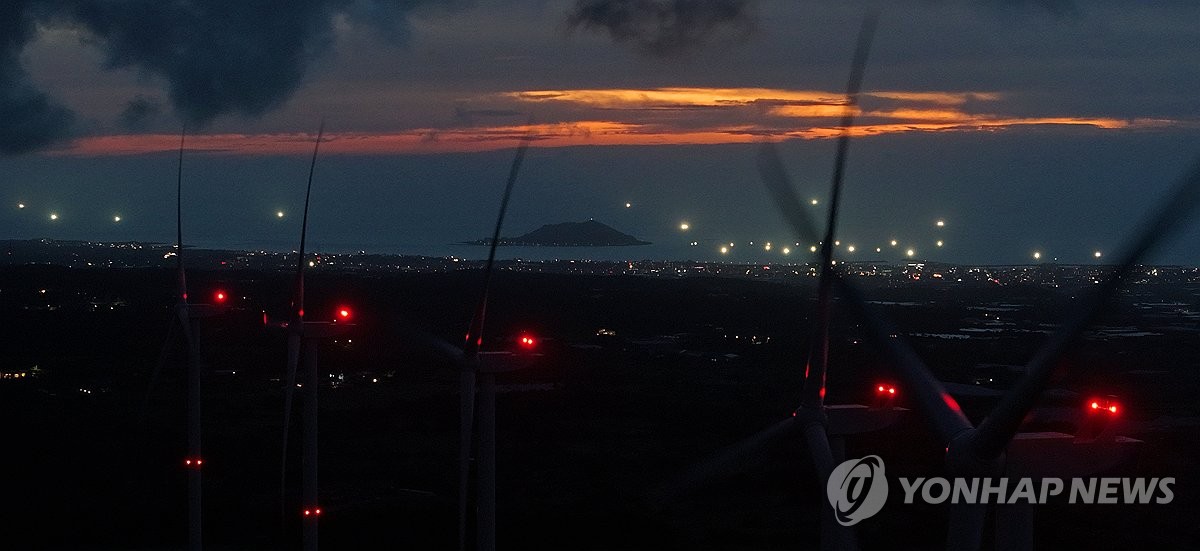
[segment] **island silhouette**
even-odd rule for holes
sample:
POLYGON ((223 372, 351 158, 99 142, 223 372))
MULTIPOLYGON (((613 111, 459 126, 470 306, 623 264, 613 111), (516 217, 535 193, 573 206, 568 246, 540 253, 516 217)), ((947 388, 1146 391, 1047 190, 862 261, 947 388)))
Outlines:
MULTIPOLYGON (((650 242, 640 240, 595 220, 590 219, 582 222, 567 222, 544 225, 537 229, 516 237, 500 237, 498 246, 540 246, 563 247, 596 247, 650 245, 650 242)), ((483 238, 466 242, 462 244, 489 246, 492 238, 483 238)))

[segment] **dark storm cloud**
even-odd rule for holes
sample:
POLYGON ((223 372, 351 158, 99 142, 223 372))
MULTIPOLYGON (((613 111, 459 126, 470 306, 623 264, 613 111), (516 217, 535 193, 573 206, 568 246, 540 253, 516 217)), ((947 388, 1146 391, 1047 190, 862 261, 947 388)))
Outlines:
POLYGON ((163 108, 162 102, 158 98, 145 96, 140 94, 129 101, 119 116, 119 121, 122 127, 131 130, 143 129, 154 119, 161 115, 163 108))
MULTIPOLYGON (((119 2, 96 0, 20 0, 4 2, 0 8, 0 153, 18 153, 43 147, 69 136, 72 115, 30 84, 18 59, 22 50, 36 35, 35 24, 74 27, 86 31, 87 41, 104 51, 108 68, 129 68, 165 80, 169 99, 176 112, 191 125, 202 125, 226 114, 256 117, 284 104, 303 82, 308 62, 329 50, 332 43, 334 15, 341 14, 376 25, 381 34, 397 41, 406 36, 405 17, 412 9, 437 0, 303 0, 248 2, 241 0, 132 0, 119 2)), ((150 115, 150 105, 134 101, 122 116, 122 122, 136 122, 144 115, 150 115)))
POLYGON ((395 35, 403 29, 403 14, 422 2, 418 0, 400 1, 306 0, 251 2, 240 0, 199 0, 106 2, 91 0, 66 0, 60 15, 90 31, 106 54, 110 67, 133 68, 166 79, 171 104, 191 124, 202 124, 227 113, 255 117, 283 104, 301 84, 309 61, 328 50, 333 40, 333 16, 339 13, 360 13, 364 10, 377 14, 373 19, 395 35))
POLYGON ((615 40, 634 43, 640 50, 653 55, 671 55, 705 42, 712 37, 731 33, 737 36, 743 36, 753 30, 753 0, 579 0, 568 16, 568 24, 573 28, 605 29, 615 40))
POLYGON ((28 4, 21 0, 0 3, 0 155, 21 153, 45 147, 68 137, 73 120, 71 113, 32 86, 19 60, 19 56, 26 43, 34 37, 34 19, 28 9, 28 4))

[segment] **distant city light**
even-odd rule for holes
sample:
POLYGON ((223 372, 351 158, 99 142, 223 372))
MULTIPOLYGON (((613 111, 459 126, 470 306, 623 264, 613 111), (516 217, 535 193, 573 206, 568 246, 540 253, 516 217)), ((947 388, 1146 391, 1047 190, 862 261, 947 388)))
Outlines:
POLYGON ((122 220, 121 216, 117 215, 116 214, 113 218, 113 221, 118 223, 122 220))
POLYGON ((680 223, 679 227, 681 231, 685 231, 689 230, 690 226, 690 224, 689 223, 685 221, 680 223))
POLYGON ((840 246, 840 240, 835 240, 834 245, 836 246, 840 246))
POLYGON ((49 219, 53 221, 58 220, 59 217, 57 213, 52 213, 49 215, 49 219))
POLYGON ((23 203, 18 203, 17 206, 18 209, 23 209, 25 208, 25 204, 23 203))
POLYGON ((814 253, 817 252, 818 248, 816 245, 813 245, 812 247, 811 245, 809 251, 814 253))
POLYGON ((936 242, 936 246, 939 247, 943 247, 944 243, 941 239, 936 242))
POLYGON ((768 242, 764 245, 764 249, 769 252, 772 248, 772 244, 769 242, 768 242))
POLYGON ((625 204, 625 208, 631 208, 632 204, 630 202, 626 202, 625 204))
POLYGON ((911 257, 912 257, 915 255, 915 251, 912 249, 907 249, 906 254, 906 256, 911 257))
POLYGON ((1040 259, 1042 255, 1040 251, 1035 251, 1032 256, 1036 260, 1040 259))
POLYGON ((810 202, 814 206, 819 204, 819 200, 817 198, 813 198, 810 202))
POLYGON ((898 241, 896 239, 892 239, 890 242, 890 245, 894 247, 898 245, 898 241))
POLYGON ((735 244, 734 242, 730 242, 728 246, 729 247, 731 248, 735 246, 735 244))
POLYGON ((719 250, 721 254, 727 254, 729 250, 729 248, 725 246, 721 246, 719 250))
POLYGON ((1102 256, 1102 252, 1100 251, 1095 251, 1092 255, 1096 258, 1101 258, 1102 256))
POLYGON ((276 214, 277 218, 283 218, 284 216, 284 212, 282 211, 277 211, 276 214))
POLYGON ((308 265, 310 266, 308 267, 315 267, 315 261, 309 261, 308 265))
POLYGON ((850 245, 847 247, 847 251, 851 253, 855 252, 856 248, 854 245, 850 245))
POLYGON ((876 247, 875 251, 876 253, 880 253, 882 251, 881 247, 876 247))
POLYGON ((782 249, 782 253, 785 255, 789 255, 791 251, 791 249, 787 247, 785 247, 782 249))
POLYGON ((940 219, 936 221, 936 226, 939 227, 943 227, 946 225, 945 224, 944 220, 940 220, 940 219))

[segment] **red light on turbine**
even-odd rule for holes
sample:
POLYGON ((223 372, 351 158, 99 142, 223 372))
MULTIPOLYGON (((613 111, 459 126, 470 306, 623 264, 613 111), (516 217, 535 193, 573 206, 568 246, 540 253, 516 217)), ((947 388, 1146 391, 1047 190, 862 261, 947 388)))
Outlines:
POLYGON ((306 516, 306 517, 311 515, 312 514, 311 510, 307 509, 306 509, 304 510, 303 511, 303 515, 306 516))
POLYGON ((877 385, 877 393, 881 395, 894 396, 896 393, 896 388, 892 385, 877 385))
POLYGON ((532 348, 536 346, 536 340, 532 337, 528 335, 522 335, 519 340, 522 347, 527 348, 532 348))
POLYGON ((878 386, 877 391, 879 392, 883 392, 885 391, 885 387, 883 386, 878 386))
POLYGON ((1088 406, 1092 412, 1106 412, 1109 414, 1117 414, 1119 405, 1115 397, 1109 397, 1107 398, 1099 398, 1091 400, 1088 406))
POLYGON ((316 508, 314 512, 316 516, 317 515, 321 515, 322 514, 322 510, 320 508, 316 508))
POLYGON ((350 309, 346 307, 342 307, 337 310, 337 315, 339 320, 343 320, 344 321, 350 318, 352 313, 350 309))
POLYGON ((223 303, 227 298, 227 294, 223 291, 219 290, 214 293, 214 297, 217 303, 223 303))

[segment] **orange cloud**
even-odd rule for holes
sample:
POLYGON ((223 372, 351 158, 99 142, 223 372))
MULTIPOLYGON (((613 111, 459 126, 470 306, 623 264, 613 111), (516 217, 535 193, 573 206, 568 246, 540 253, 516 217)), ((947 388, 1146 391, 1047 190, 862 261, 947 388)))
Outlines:
MULTIPOLYGON (((527 134, 535 147, 720 144, 796 138, 821 139, 839 136, 842 132, 837 123, 847 109, 843 98, 834 92, 761 88, 717 88, 671 87, 647 89, 536 90, 507 92, 470 100, 485 102, 478 107, 504 108, 508 111, 538 111, 537 104, 563 122, 528 125, 467 126, 440 128, 411 128, 379 133, 349 132, 328 135, 321 151, 333 154, 380 155, 486 151, 513 147, 527 134)), ((865 107, 854 106, 858 121, 851 131, 853 137, 918 132, 988 132, 1038 125, 1065 125, 1105 130, 1159 127, 1194 123, 1176 121, 1069 116, 1017 117, 1002 114, 1003 95, 989 92, 929 92, 877 91, 864 93, 865 107), (971 102, 988 102, 989 113, 971 113, 966 109, 971 102)), ((187 147, 191 150, 243 155, 289 155, 310 153, 314 136, 302 133, 218 134, 188 136, 187 147)), ((69 155, 127 155, 172 151, 179 146, 177 135, 154 134, 83 137, 50 154, 69 155)))
MULTIPOLYGON (((757 141, 759 136, 751 126, 737 126, 684 131, 655 126, 606 121, 580 121, 571 123, 446 129, 418 129, 393 133, 348 133, 326 134, 321 149, 322 153, 355 155, 467 152, 485 151, 515 147, 527 133, 535 146, 544 147, 623 145, 665 145, 743 143, 757 141)), ((186 148, 190 151, 250 155, 281 155, 304 154, 311 152, 315 136, 306 134, 211 134, 187 136, 186 148)), ((179 136, 166 134, 100 136, 82 138, 49 154, 82 156, 129 155, 174 151, 179 147, 179 136)))
POLYGON ((558 102, 605 109, 640 109, 678 106, 701 107, 720 107, 748 105, 758 102, 790 102, 838 105, 844 102, 841 94, 828 92, 756 88, 702 88, 668 87, 647 89, 600 89, 523 91, 502 93, 497 96, 524 102, 558 102))
POLYGON ((894 91, 873 91, 864 93, 864 95, 884 99, 898 100, 908 102, 933 103, 943 105, 961 105, 971 100, 993 102, 1003 100, 1003 94, 992 92, 916 92, 894 91))

